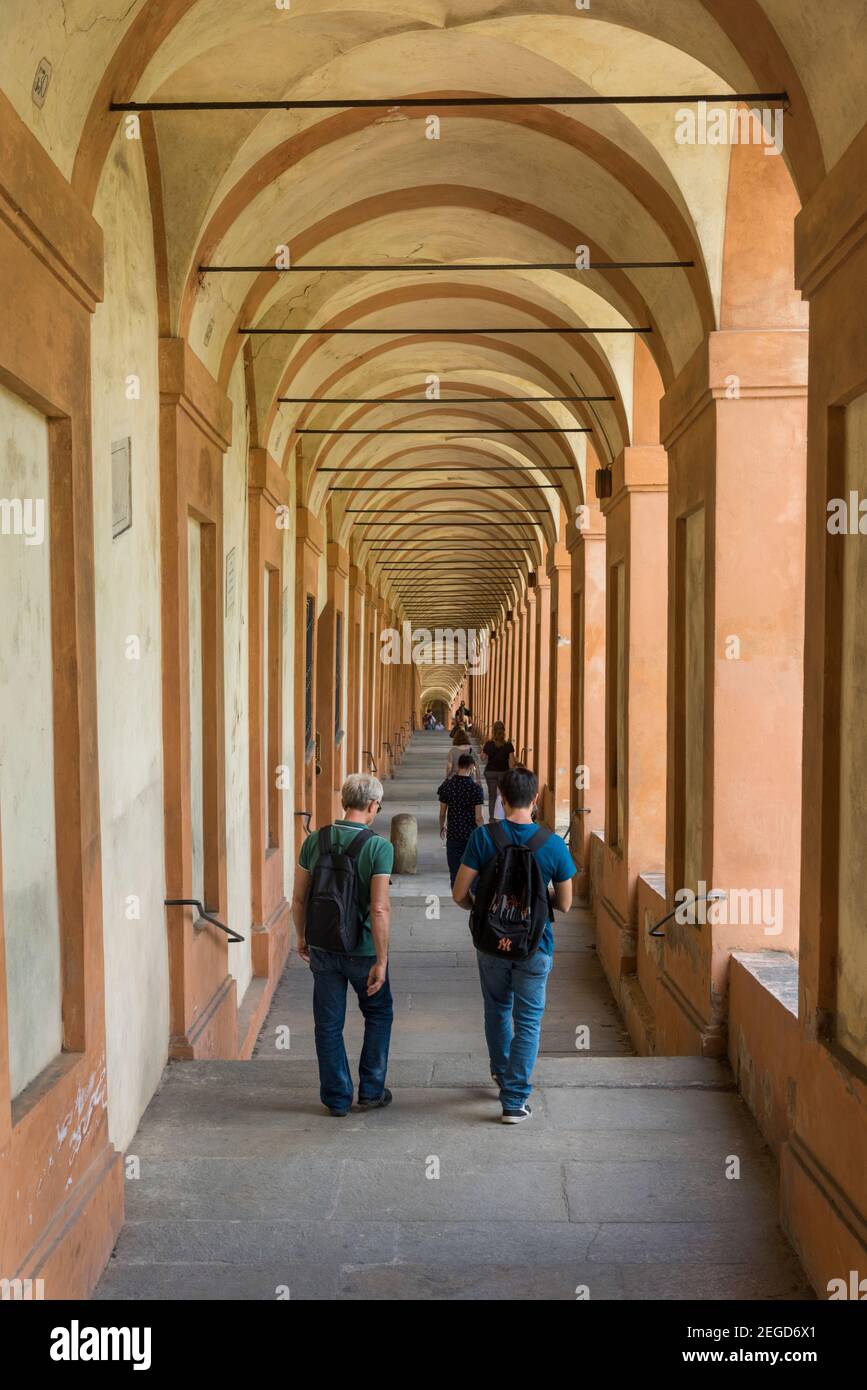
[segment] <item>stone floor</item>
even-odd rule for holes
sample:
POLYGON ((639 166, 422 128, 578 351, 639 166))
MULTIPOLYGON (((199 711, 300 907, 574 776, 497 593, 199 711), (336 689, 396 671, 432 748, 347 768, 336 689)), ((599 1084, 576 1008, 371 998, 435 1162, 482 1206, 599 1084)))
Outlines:
MULTIPOLYGON (((484 1046, 478 980, 464 915, 451 903, 435 798, 449 743, 444 735, 418 734, 387 791, 381 830, 397 812, 410 811, 419 819, 418 875, 394 879, 390 969, 396 1011, 389 1079, 395 1103, 386 1110, 334 1120, 319 1106, 308 970, 292 956, 250 1062, 181 1063, 169 1066, 129 1151, 140 1159, 141 1177, 127 1181, 125 1226, 95 1297, 102 1299, 383 1299, 416 1300, 549 1299, 786 1299, 811 1297, 798 1265, 778 1227, 776 1168, 725 1067, 708 1059, 633 1057, 594 951, 590 914, 578 908, 556 923, 557 945, 530 1122, 502 1127, 484 1046), (590 1050, 575 1051, 576 1028, 589 1027, 590 1050), (725 1177, 731 1155, 740 1159, 740 1178, 725 1177)), ((346 1037, 351 1058, 358 1055, 359 1013, 350 1000, 346 1037)))

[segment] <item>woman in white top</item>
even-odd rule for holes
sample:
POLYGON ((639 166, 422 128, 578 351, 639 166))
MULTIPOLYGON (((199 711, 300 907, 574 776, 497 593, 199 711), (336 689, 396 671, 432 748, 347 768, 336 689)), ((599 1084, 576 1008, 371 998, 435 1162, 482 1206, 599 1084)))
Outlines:
POLYGON ((471 755, 474 760, 472 775, 475 780, 479 781, 479 769, 469 737, 461 728, 454 733, 452 746, 447 756, 446 773, 447 778, 457 773, 459 757, 466 753, 471 755))

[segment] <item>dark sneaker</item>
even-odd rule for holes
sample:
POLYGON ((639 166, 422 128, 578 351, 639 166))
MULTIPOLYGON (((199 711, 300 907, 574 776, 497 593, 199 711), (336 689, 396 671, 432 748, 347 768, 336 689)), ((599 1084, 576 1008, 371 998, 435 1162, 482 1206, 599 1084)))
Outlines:
POLYGON ((346 1117, 349 1113, 348 1109, 337 1109, 329 1107, 325 1107, 330 1115, 334 1117, 341 1118, 346 1117))
POLYGON ((377 1100, 367 1101, 359 1100, 357 1104, 359 1109, 367 1111, 388 1106, 392 1101, 393 1097, 391 1091, 386 1087, 381 1096, 377 1100))
POLYGON ((502 1123, 507 1124, 516 1124, 531 1117, 532 1113, 531 1107, 526 1103, 518 1109, 504 1109, 501 1118, 502 1123))

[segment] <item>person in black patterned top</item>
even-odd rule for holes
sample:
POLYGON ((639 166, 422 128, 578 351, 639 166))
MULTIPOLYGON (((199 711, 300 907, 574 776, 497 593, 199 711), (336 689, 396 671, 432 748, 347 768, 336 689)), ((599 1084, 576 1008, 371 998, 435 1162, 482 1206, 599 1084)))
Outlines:
POLYGON ((457 771, 440 785, 437 793, 440 804, 440 834, 445 837, 447 859, 452 887, 468 842, 476 826, 484 823, 483 809, 485 797, 484 791, 475 777, 475 760, 471 752, 460 754, 457 763, 457 771))

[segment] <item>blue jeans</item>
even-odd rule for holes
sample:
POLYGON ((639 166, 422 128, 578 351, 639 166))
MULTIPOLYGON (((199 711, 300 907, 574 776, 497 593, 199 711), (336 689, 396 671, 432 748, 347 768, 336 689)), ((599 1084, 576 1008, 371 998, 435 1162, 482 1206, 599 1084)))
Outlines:
POLYGON ((500 1100, 505 1110, 519 1109, 531 1093, 531 1078, 539 1050, 541 1023, 545 1005, 547 978, 553 964, 553 957, 538 950, 528 961, 512 962, 476 951, 484 1006, 485 1031, 492 1070, 501 1080, 500 1100))
POLYGON ((343 1039, 346 1007, 347 985, 352 983, 365 1021, 364 1038, 359 1065, 359 1103, 378 1100, 384 1091, 393 1014, 392 998, 388 976, 379 991, 371 996, 366 995, 368 974, 375 961, 373 955, 348 955, 310 947, 310 965, 314 981, 313 1006, 316 1050, 319 1068, 321 1101, 328 1108, 341 1111, 350 1109, 353 1098, 353 1084, 343 1039))

